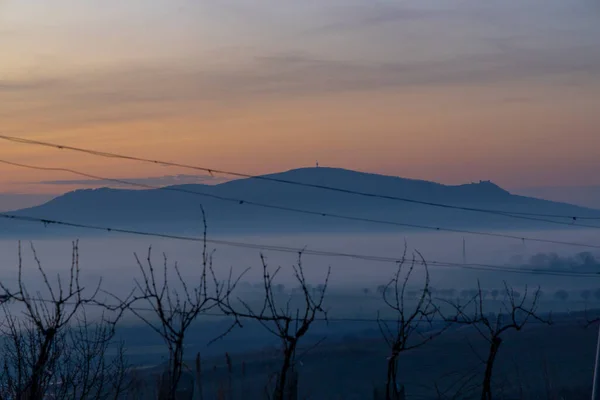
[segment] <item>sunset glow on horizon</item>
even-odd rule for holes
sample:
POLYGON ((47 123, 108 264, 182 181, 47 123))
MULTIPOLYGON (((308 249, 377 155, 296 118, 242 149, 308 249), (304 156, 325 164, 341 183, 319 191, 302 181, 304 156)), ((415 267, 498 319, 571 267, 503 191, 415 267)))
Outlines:
MULTIPOLYGON (((254 174, 322 165, 456 184, 489 179, 506 188, 551 185, 600 185, 600 111, 600 5, 589 1, 532 0, 403 1, 328 0, 323 2, 266 1, 145 1, 111 2, 67 0, 50 2, 0 0, 0 134, 254 174)), ((39 147, 0 141, 0 159, 47 167, 71 168, 108 177, 129 179, 194 174, 188 170, 106 159, 39 147)), ((0 165, 0 193, 57 193, 81 186, 38 182, 81 179, 66 173, 36 171, 0 165)))

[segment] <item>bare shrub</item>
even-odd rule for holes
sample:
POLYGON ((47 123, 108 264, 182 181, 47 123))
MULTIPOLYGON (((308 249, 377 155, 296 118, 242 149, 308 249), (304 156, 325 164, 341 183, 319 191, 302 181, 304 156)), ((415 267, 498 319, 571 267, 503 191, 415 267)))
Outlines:
MULTIPOLYGON (((107 293, 118 300, 118 306, 103 305, 109 309, 129 310, 162 338, 168 348, 169 358, 165 371, 159 380, 158 389, 160 400, 173 400, 177 398, 178 388, 184 368, 184 343, 187 332, 193 322, 201 315, 216 309, 228 298, 243 274, 234 282, 231 278, 231 272, 226 282, 220 282, 214 273, 212 253, 207 252, 207 226, 205 216, 201 265, 198 271, 199 280, 194 282, 184 279, 177 263, 169 265, 167 257, 164 253, 162 271, 157 271, 152 258, 152 250, 150 246, 144 264, 136 253, 135 258, 143 279, 135 281, 135 288, 124 301, 109 293, 107 293), (170 280, 168 272, 170 268, 175 272, 176 280, 170 280), (150 308, 140 309, 139 303, 146 304, 150 308)), ((192 385, 188 390, 194 390, 192 385)))
POLYGON ((328 271, 324 282, 318 291, 312 291, 305 277, 302 262, 302 253, 299 253, 297 265, 293 266, 294 277, 299 282, 299 293, 302 299, 301 304, 297 307, 292 306, 292 296, 288 297, 283 305, 274 293, 277 287, 274 281, 281 268, 279 267, 272 274, 269 270, 265 257, 261 254, 261 261, 263 269, 263 280, 264 298, 262 306, 257 310, 242 299, 237 299, 241 306, 236 306, 229 302, 222 304, 222 309, 225 314, 234 316, 239 326, 242 326, 242 319, 248 319, 257 321, 267 330, 279 339, 282 345, 283 360, 276 376, 276 381, 272 396, 268 391, 267 396, 275 400, 296 399, 298 379, 295 367, 298 356, 299 343, 309 330, 312 324, 318 319, 326 320, 327 314, 323 304, 330 276, 330 268, 328 271))
POLYGON ((121 316, 119 312, 112 321, 102 315, 98 321, 88 321, 85 306, 94 302, 100 288, 100 281, 93 291, 85 291, 80 282, 79 251, 77 242, 73 242, 69 277, 65 281, 59 274, 55 286, 51 283, 32 243, 31 250, 44 286, 44 292, 36 292, 36 297, 30 294, 24 281, 21 243, 18 250, 18 273, 17 288, 13 291, 0 282, 4 293, 4 300, 1 307, 5 317, 0 329, 3 340, 1 349, 2 369, 0 376, 0 398, 27 400, 42 400, 51 395, 56 399, 100 399, 117 398, 125 389, 126 364, 122 352, 109 361, 107 357, 108 348, 113 344, 114 326, 121 316), (22 312, 14 313, 11 307, 20 307, 22 312))
POLYGON ((520 331, 530 322, 534 320, 547 324, 551 324, 550 318, 545 319, 536 313, 540 294, 539 288, 531 294, 526 287, 522 295, 518 293, 505 282, 502 294, 504 298, 500 310, 495 313, 486 312, 483 299, 481 286, 478 281, 478 293, 464 307, 459 304, 448 302, 456 312, 455 316, 446 319, 451 323, 472 325, 486 341, 489 345, 487 357, 483 361, 485 369, 482 385, 481 400, 492 400, 493 396, 492 383, 494 365, 501 345, 503 341, 502 336, 509 330, 520 331))
POLYGON ((433 325, 434 319, 439 313, 438 309, 434 304, 431 293, 429 272, 427 264, 420 253, 416 252, 409 261, 406 257, 407 251, 406 246, 402 259, 397 265, 396 271, 381 293, 387 307, 393 312, 394 316, 391 321, 378 318, 379 328, 390 350, 387 362, 387 372, 385 392, 385 400, 402 399, 404 389, 398 384, 398 358, 402 352, 418 348, 425 345, 442 333, 445 328, 435 329, 433 325), (423 285, 420 291, 416 292, 409 289, 416 265, 422 265, 425 275, 423 285))

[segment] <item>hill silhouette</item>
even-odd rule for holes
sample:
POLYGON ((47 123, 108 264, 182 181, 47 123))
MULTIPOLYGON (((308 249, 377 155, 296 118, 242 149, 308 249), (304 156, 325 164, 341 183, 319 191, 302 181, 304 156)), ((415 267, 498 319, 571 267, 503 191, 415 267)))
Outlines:
MULTIPOLYGON (((11 214, 131 229, 150 229, 168 232, 199 232, 201 228, 201 204, 206 211, 210 232, 257 233, 279 231, 283 232, 372 231, 400 230, 396 227, 324 217, 317 215, 305 215, 270 209, 167 190, 132 190, 102 188, 78 190, 67 193, 39 206, 20 210, 11 214)), ((192 184, 168 187, 201 193, 323 213, 331 213, 416 224, 424 224, 445 227, 478 227, 508 229, 557 227, 534 221, 505 218, 498 216, 355 195, 253 178, 247 178, 214 185, 192 184)), ((322 167, 297 169, 265 176, 271 178, 376 194, 458 206, 487 208, 511 212, 527 212, 600 217, 600 211, 561 203, 514 195, 489 181, 452 186, 433 182, 366 173, 343 169, 322 167)), ((22 222, 4 221, 4 233, 29 231, 34 228, 22 222)))

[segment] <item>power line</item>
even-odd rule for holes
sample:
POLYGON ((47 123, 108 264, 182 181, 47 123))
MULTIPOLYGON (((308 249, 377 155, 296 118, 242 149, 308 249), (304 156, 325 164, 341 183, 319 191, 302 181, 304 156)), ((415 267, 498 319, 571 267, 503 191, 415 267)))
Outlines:
MULTIPOLYGON (((56 220, 0 213, 0 218, 19 221, 61 226, 108 232, 150 237, 154 237, 184 241, 206 243, 231 247, 305 255, 324 257, 348 258, 365 261, 398 264, 408 260, 399 258, 342 252, 338 252, 273 245, 211 239, 151 232, 83 224, 56 220)), ((465 264, 440 261, 420 261, 416 260, 415 264, 484 271, 508 272, 513 273, 535 275, 545 275, 575 277, 598 277, 600 273, 581 273, 566 271, 560 271, 544 269, 512 267, 477 263, 465 264)))
MULTIPOLYGON (((112 158, 149 163, 163 166, 176 167, 202 171, 211 174, 222 174, 242 178, 250 178, 260 180, 312 188, 372 198, 377 198, 442 208, 484 213, 514 218, 528 217, 559 218, 574 220, 573 222, 586 219, 593 220, 600 219, 600 217, 592 217, 569 215, 516 212, 470 207, 459 206, 441 203, 416 200, 402 197, 378 194, 334 187, 323 185, 299 182, 290 180, 261 175, 253 175, 244 173, 197 166, 186 164, 139 157, 95 150, 47 142, 15 137, 4 135, 0 135, 0 139, 23 144, 41 146, 84 153, 101 157, 112 158)), ((550 221, 539 219, 534 219, 543 222, 554 222, 566 225, 573 225, 568 223, 563 223, 556 221, 550 221)), ((589 227, 600 228, 600 226, 587 226, 589 227)))
POLYGON ((264 208, 315 216, 347 220, 358 222, 372 223, 376 224, 421 229, 442 232, 459 233, 480 236, 494 237, 534 242, 600 249, 600 245, 594 245, 582 243, 513 235, 500 233, 448 228, 409 223, 352 216, 326 212, 315 211, 252 201, 248 200, 189 190, 176 187, 164 187, 129 181, 121 179, 111 178, 95 175, 67 168, 36 166, 0 159, 0 163, 17 167, 45 171, 64 172, 101 181, 111 182, 148 189, 182 193, 210 198, 242 205, 249 205, 264 208))

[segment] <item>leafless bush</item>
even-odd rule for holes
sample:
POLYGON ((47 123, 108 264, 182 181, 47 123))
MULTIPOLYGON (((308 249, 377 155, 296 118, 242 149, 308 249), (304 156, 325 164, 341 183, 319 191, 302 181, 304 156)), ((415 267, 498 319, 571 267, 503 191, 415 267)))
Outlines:
POLYGON ((478 375, 478 368, 470 368, 465 371, 451 371, 440 378, 450 381, 450 384, 442 388, 439 382, 435 381, 434 386, 436 393, 436 398, 439 400, 454 400, 467 398, 471 398, 471 393, 475 392, 479 389, 479 385, 475 381, 478 375))
POLYGON ((110 295, 119 301, 119 306, 115 307, 104 303, 105 308, 113 310, 129 310, 162 338, 168 348, 169 360, 164 373, 159 382, 159 400, 173 400, 177 398, 178 386, 184 369, 184 343, 187 332, 193 322, 201 315, 218 308, 219 304, 225 303, 239 280, 232 281, 231 274, 226 282, 220 282, 214 273, 212 255, 207 248, 207 238, 206 219, 204 218, 204 230, 201 265, 198 271, 199 280, 193 283, 183 278, 177 262, 171 266, 176 275, 175 281, 169 280, 168 271, 170 267, 166 256, 164 253, 162 271, 157 272, 152 257, 152 247, 148 251, 144 264, 136 253, 135 258, 142 276, 142 280, 135 280, 135 290, 123 301, 114 295, 110 295), (141 309, 138 304, 144 304, 150 308, 141 309))
POLYGON ((78 399, 100 400, 105 399, 118 399, 130 389, 129 367, 126 361, 123 344, 113 342, 114 330, 112 324, 89 322, 84 312, 77 319, 76 324, 70 328, 64 340, 64 347, 63 354, 56 369, 52 393, 52 398, 57 400, 78 399), (115 354, 109 354, 112 349, 115 354))
POLYGON ((57 399, 101 399, 116 398, 124 389, 125 364, 122 353, 112 361, 107 361, 107 352, 114 336, 114 327, 120 316, 118 313, 112 321, 104 317, 95 322, 88 321, 85 312, 85 306, 93 302, 100 288, 100 283, 89 293, 80 283, 80 276, 78 242, 73 242, 71 263, 68 280, 57 277, 56 286, 51 284, 33 245, 31 250, 45 289, 33 296, 28 291, 23 278, 23 267, 21 243, 18 252, 18 277, 16 290, 12 290, 0 282, 0 286, 4 292, 3 312, 5 317, 0 329, 3 341, 1 350, 2 364, 0 376, 0 399, 41 400, 50 397, 57 399), (11 307, 20 307, 22 312, 15 314, 11 307))
POLYGON ((230 301, 221 305, 224 313, 235 317, 238 325, 242 327, 242 319, 248 319, 257 321, 267 330, 279 339, 282 345, 283 360, 276 378, 276 382, 272 396, 268 390, 266 395, 275 400, 296 399, 298 379, 295 369, 296 363, 299 356, 297 354, 299 343, 309 330, 312 324, 318 319, 326 320, 327 314, 323 304, 328 285, 330 274, 329 268, 324 282, 318 291, 312 291, 304 275, 302 260, 302 253, 299 253, 297 265, 293 266, 294 277, 298 281, 300 288, 301 303, 298 307, 292 306, 292 296, 288 297, 283 306, 273 291, 278 287, 274 281, 281 268, 277 268, 273 273, 270 272, 265 257, 261 255, 263 274, 264 300, 262 305, 258 311, 244 300, 237 298, 242 307, 235 307, 230 301))
POLYGON ((492 400, 493 396, 492 383, 494 365, 501 345, 503 341, 502 336, 509 330, 521 331, 527 324, 533 320, 547 324, 551 324, 550 318, 546 319, 537 314, 537 307, 540 294, 539 287, 532 295, 526 287, 523 295, 519 294, 505 282, 503 292, 504 298, 500 310, 496 313, 490 313, 485 310, 481 287, 478 281, 478 293, 466 305, 448 302, 457 313, 453 316, 446 319, 451 323, 472 325, 486 341, 489 345, 487 357, 481 361, 486 365, 482 385, 481 400, 492 400))
POLYGON ((397 266, 396 272, 381 292, 385 304, 394 314, 393 322, 378 317, 378 322, 381 333, 390 349, 390 354, 387 361, 387 373, 385 393, 385 400, 398 399, 403 397, 403 389, 398 384, 398 358, 402 352, 417 348, 426 344, 442 333, 443 329, 433 330, 434 317, 440 313, 434 304, 431 294, 429 272, 427 264, 420 253, 415 252, 410 260, 406 260, 407 250, 406 246, 402 259, 397 266), (416 295, 409 288, 416 265, 422 265, 425 275, 423 286, 416 295))

